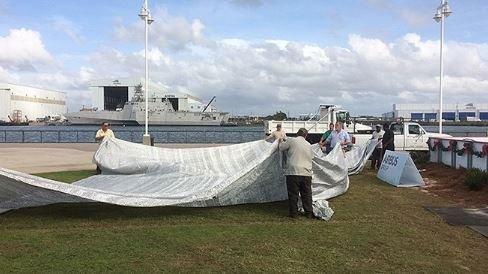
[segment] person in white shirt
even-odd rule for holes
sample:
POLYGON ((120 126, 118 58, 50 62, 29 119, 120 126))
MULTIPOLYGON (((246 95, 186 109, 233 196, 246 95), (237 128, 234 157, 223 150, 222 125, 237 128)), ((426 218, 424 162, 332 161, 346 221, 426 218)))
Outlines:
POLYGON ((282 139, 286 139, 286 137, 287 137, 285 132, 283 128, 282 130, 282 126, 281 124, 277 124, 276 130, 271 133, 265 140, 267 141, 274 142, 275 140, 282 139))
POLYGON ((309 218, 314 218, 312 203, 312 190, 311 186, 312 182, 312 163, 313 155, 312 148, 309 142, 305 139, 308 133, 306 129, 302 128, 298 130, 296 138, 287 138, 286 140, 280 139, 279 150, 286 153, 287 160, 284 173, 286 177, 286 181, 288 194, 289 214, 290 218, 296 218, 298 215, 298 208, 297 204, 299 195, 301 196, 302 205, 305 212, 305 216, 309 218))
POLYGON ((351 143, 351 139, 349 134, 348 134, 346 130, 343 129, 342 124, 341 122, 336 122, 335 126, 335 130, 330 134, 326 140, 326 143, 330 144, 330 146, 328 153, 335 147, 337 143, 339 143, 343 149, 347 147, 347 145, 351 143))
POLYGON ((95 141, 99 143, 101 143, 104 138, 106 137, 111 138, 115 138, 115 136, 113 132, 109 127, 109 125, 107 122, 103 122, 100 129, 97 132, 95 137, 95 141))
MULTIPOLYGON (((115 138, 115 136, 113 132, 109 127, 109 125, 107 122, 103 122, 101 125, 101 127, 97 132, 95 136, 95 140, 97 143, 101 143, 102 142, 104 138, 115 138)), ((101 174, 101 170, 99 166, 97 164, 96 173, 97 174, 101 174)))
POLYGON ((371 163, 371 169, 379 169, 381 162, 382 139, 383 137, 384 131, 382 130, 382 126, 378 124, 377 126, 376 124, 376 129, 372 134, 372 140, 377 140, 379 141, 372 154, 371 163))

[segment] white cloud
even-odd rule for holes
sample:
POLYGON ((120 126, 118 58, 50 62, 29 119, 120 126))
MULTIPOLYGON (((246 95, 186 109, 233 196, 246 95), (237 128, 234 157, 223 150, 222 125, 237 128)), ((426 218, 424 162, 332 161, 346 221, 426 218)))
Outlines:
POLYGON ((251 44, 250 42, 242 39, 232 38, 226 38, 228 39, 223 39, 217 42, 222 46, 227 46, 231 47, 240 48, 244 49, 249 47, 251 44))
POLYGON ((97 78, 96 71, 95 69, 87 67, 81 67, 79 73, 79 78, 82 83, 88 83, 88 82, 97 78))
POLYGON ((407 91, 401 91, 398 96, 399 98, 407 100, 415 100, 415 94, 413 92, 407 91))
POLYGON ((0 82, 4 82, 11 83, 16 82, 17 79, 18 81, 18 75, 16 75, 8 70, 0 66, 0 82))
POLYGON ((64 17, 60 16, 56 16, 52 18, 51 23, 54 30, 62 32, 72 39, 74 41, 78 43, 81 43, 85 41, 85 37, 81 34, 81 31, 79 27, 75 23, 68 19, 64 17))
MULTIPOLYGON (((314 112, 320 103, 336 103, 349 109, 355 114, 379 114, 390 110, 393 103, 437 102, 438 79, 439 41, 423 40, 418 34, 410 33, 393 41, 387 41, 355 34, 350 34, 347 47, 323 47, 309 43, 280 40, 251 41, 240 39, 225 39, 213 41, 205 37, 200 32, 203 43, 196 43, 195 36, 191 39, 180 39, 174 37, 173 45, 179 44, 179 52, 166 49, 169 44, 150 47, 149 53, 151 81, 165 84, 175 91, 189 91, 207 101, 216 94, 220 110, 243 114, 268 114, 277 110, 289 111, 293 115, 314 112)), ((11 30, 9 35, 0 38, 0 80, 5 81, 17 80, 24 84, 46 83, 50 88, 68 91, 70 110, 77 110, 82 104, 90 106, 90 94, 87 90, 89 82, 96 78, 125 77, 142 77, 144 73, 143 51, 124 51, 106 46, 100 48, 86 57, 86 63, 74 68, 68 69, 59 64, 44 47, 40 34, 31 30, 11 30), (18 69, 27 61, 35 65, 43 62, 38 71, 18 69), (33 42, 23 49, 25 38, 33 42)), ((450 41, 446 44, 445 91, 445 103, 468 102, 476 98, 484 98, 488 87, 488 45, 450 41)), ((194 32, 190 23, 185 27, 190 33, 194 32)), ((155 40, 163 39, 155 33, 155 40)), ((166 38, 169 33, 161 33, 166 38)))
POLYGON ((286 48, 290 41, 286 40, 269 39, 264 42, 267 43, 275 45, 281 50, 286 50, 286 48))
MULTIPOLYGON (((159 51, 153 50, 151 77, 154 81, 165 83, 172 87, 184 87, 205 100, 216 94, 221 109, 242 113, 268 113, 279 109, 289 111, 293 114, 304 113, 315 110, 319 103, 334 103, 343 105, 357 114, 361 113, 378 114, 390 110, 393 103, 408 102, 436 102, 438 85, 438 41, 422 40, 418 34, 410 33, 392 42, 350 34, 349 47, 322 47, 311 44, 279 40, 268 40, 261 42, 255 42, 239 39, 225 39, 217 41, 207 48, 208 54, 195 54, 190 48, 176 55, 164 55, 159 51)), ((487 49, 486 45, 449 42, 446 46, 446 78, 445 86, 446 102, 455 102, 469 99, 471 94, 481 94, 487 90, 488 60, 484 59, 487 49)), ((106 52, 92 59, 96 68, 108 67, 105 62, 131 75, 143 75, 143 60, 140 54, 124 53, 111 49, 105 49, 106 52)), ((102 70, 99 74, 110 73, 102 70)))
POLYGON ((32 30, 22 28, 20 29, 11 29, 7 36, 0 36, 0 65, 5 68, 11 68, 21 70, 34 70, 35 64, 42 64, 52 62, 52 57, 45 48, 45 47, 42 41, 40 33, 32 30))
MULTIPOLYGON (((170 59, 165 56, 164 55, 159 49, 159 48, 154 47, 150 49, 149 48, 147 53, 148 59, 148 61, 153 63, 154 65, 159 66, 163 64, 169 65, 168 64, 170 63, 170 59)), ((144 49, 140 51, 135 53, 135 55, 139 56, 140 58, 144 58, 144 53, 145 55, 144 49)))
POLYGON ((78 69, 68 69, 47 50, 44 45, 40 32, 22 28, 20 29, 11 29, 7 35, 0 38, 0 81, 28 85, 68 92, 68 104, 72 107, 69 109, 77 109, 80 104, 90 105, 90 94, 87 90, 89 81, 93 79, 97 72, 92 68, 82 66, 78 69))
POLYGON ((349 44, 353 51, 357 53, 359 57, 363 58, 368 61, 391 61, 392 57, 391 58, 390 50, 389 46, 382 41, 377 39, 364 38, 357 34, 349 35, 349 44))
MULTIPOLYGON (((205 42, 203 38, 203 33, 205 26, 199 19, 195 19, 190 22, 186 18, 171 15, 164 9, 158 8, 152 13, 152 17, 155 21, 149 26, 150 38, 150 43, 159 47, 168 47, 174 49, 182 49, 189 44, 200 44, 205 42)), ((118 22, 115 27, 114 31, 116 40, 127 41, 131 42, 138 41, 143 41, 144 37, 144 26, 143 21, 139 20, 129 25, 118 22)))

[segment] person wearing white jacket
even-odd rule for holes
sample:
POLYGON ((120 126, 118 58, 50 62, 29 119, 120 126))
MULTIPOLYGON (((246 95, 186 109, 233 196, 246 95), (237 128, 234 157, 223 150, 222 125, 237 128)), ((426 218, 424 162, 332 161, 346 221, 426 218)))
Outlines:
POLYGON ((297 204, 299 195, 301 196, 302 205, 305 212, 305 216, 309 218, 314 218, 312 203, 312 191, 311 187, 312 181, 312 163, 313 155, 312 148, 309 142, 305 139, 308 133, 306 129, 302 128, 298 130, 296 138, 287 138, 286 140, 280 139, 279 150, 286 153, 286 162, 284 174, 285 174, 288 194, 289 212, 289 216, 295 219, 298 215, 298 208, 297 204))

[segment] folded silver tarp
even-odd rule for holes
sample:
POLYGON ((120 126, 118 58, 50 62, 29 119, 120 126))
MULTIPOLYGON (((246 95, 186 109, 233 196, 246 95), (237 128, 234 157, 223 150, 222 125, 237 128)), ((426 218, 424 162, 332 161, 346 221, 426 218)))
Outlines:
MULTIPOLYGON (((101 167, 103 175, 94 176, 69 184, 42 178, 19 172, 0 168, 0 211, 58 203, 98 202, 137 207, 176 206, 206 207, 211 206, 220 206, 249 203, 259 203, 285 200, 287 196, 285 180, 282 170, 282 159, 277 142, 271 143, 260 141, 224 146, 207 148, 171 149, 146 146, 117 139, 106 139, 101 144, 94 156, 94 162, 101 167)), ((313 174, 313 194, 315 214, 325 219, 329 219, 333 213, 325 200, 345 193, 349 186, 348 167, 355 166, 351 161, 359 162, 364 159, 356 159, 356 154, 345 155, 338 146, 327 157, 314 147, 313 174)))
POLYGON ((378 140, 368 140, 365 144, 361 146, 355 147, 349 152, 345 153, 346 157, 346 163, 348 170, 349 175, 353 175, 358 174, 362 171, 367 161, 371 156, 375 148, 379 144, 378 140))

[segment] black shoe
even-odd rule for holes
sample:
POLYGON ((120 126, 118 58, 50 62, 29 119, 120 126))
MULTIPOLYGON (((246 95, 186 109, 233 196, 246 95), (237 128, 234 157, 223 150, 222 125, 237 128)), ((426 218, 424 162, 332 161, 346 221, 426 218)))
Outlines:
POLYGON ((306 216, 304 217, 311 219, 317 219, 317 217, 312 213, 308 213, 304 215, 306 216))

